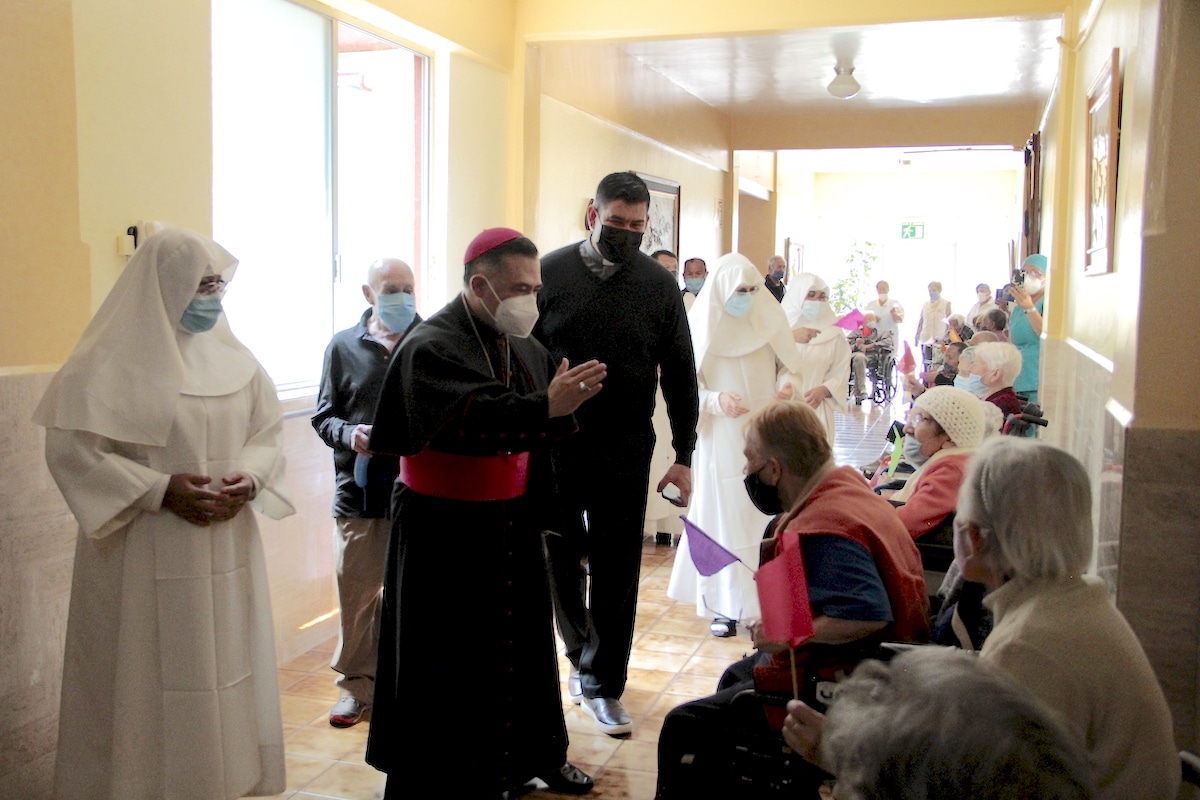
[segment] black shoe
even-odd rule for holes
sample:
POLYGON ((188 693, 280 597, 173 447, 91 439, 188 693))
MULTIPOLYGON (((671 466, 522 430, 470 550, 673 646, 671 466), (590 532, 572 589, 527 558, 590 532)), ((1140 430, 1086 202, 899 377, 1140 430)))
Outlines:
POLYGON ((594 788, 594 782, 592 778, 569 762, 565 762, 558 770, 548 774, 537 776, 546 783, 550 791, 565 794, 580 795, 588 793, 594 788))
POLYGON ((582 709, 595 720, 597 726, 602 732, 611 736, 622 736, 630 734, 632 729, 631 718, 619 700, 614 698, 592 698, 584 697, 582 701, 582 709))
POLYGON ((715 636, 719 638, 729 638, 735 636, 737 631, 735 620, 723 618, 716 618, 710 625, 710 632, 715 636))

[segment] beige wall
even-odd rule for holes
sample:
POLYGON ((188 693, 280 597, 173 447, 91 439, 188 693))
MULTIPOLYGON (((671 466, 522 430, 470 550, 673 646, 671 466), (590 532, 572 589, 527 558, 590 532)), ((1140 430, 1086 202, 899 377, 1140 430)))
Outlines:
POLYGON ((688 158, 670 148, 544 96, 541 103, 540 156, 541 177, 532 236, 544 253, 586 236, 583 224, 584 212, 599 180, 608 173, 630 169, 679 182, 681 186, 680 254, 683 258, 702 257, 710 264, 721 254, 722 230, 715 223, 716 206, 724 191, 724 173, 688 158))
POLYGON ((209 0, 181 0, 164 4, 153 0, 124 0, 120 3, 74 2, 75 72, 78 127, 80 231, 91 255, 93 312, 104 298, 127 260, 116 252, 116 237, 141 219, 156 219, 206 234, 212 233, 212 164, 211 5, 209 0))
POLYGON ((782 254, 781 246, 777 245, 775 234, 775 204, 769 200, 764 200, 742 191, 738 197, 739 219, 737 252, 746 256, 765 275, 767 261, 775 254, 782 254))
MULTIPOLYGON (((504 123, 509 103, 510 80, 508 76, 461 55, 455 54, 449 57, 449 83, 443 101, 448 107, 445 131, 446 150, 437 157, 447 157, 446 178, 443 184, 446 203, 453 211, 444 215, 446 249, 444 299, 451 299, 462 287, 463 255, 469 242, 483 229, 500 226, 519 226, 517 220, 509 219, 506 209, 508 186, 505 162, 509 149, 507 139, 508 128, 504 123)), ((431 224, 439 224, 440 220, 431 220, 431 224)))
POLYGON ((0 294, 0 367, 61 362, 72 348, 90 313, 90 276, 87 251, 80 239, 78 195, 79 160, 77 152, 74 59, 70 0, 47 0, 36 3, 0 3, 0 156, 0 229, 5 245, 0 263, 5 287, 0 294))
POLYGON ((1194 211, 1200 190, 1200 150, 1194 132, 1199 122, 1194 91, 1200 80, 1200 8, 1186 0, 1107 0, 1090 21, 1081 2, 1068 17, 1068 38, 1078 49, 1064 48, 1060 86, 1048 111, 1045 128, 1046 197, 1043 250, 1050 255, 1052 280, 1048 296, 1049 336, 1044 345, 1040 391, 1052 424, 1044 436, 1080 457, 1092 475, 1097 499, 1098 568, 1116 589, 1117 602, 1142 643, 1169 699, 1179 744, 1194 749, 1200 744, 1200 584, 1196 574, 1200 545, 1194 533, 1200 492, 1189 468, 1200 441, 1200 413, 1191 400, 1199 379, 1184 361, 1200 342, 1190 320, 1200 289, 1187 270, 1200 246, 1194 211), (1123 87, 1114 266, 1110 275, 1083 275, 1086 94, 1114 49, 1120 47, 1123 87))
POLYGON ((815 118, 811 113, 740 115, 731 122, 730 141, 737 149, 805 149, 862 148, 902 146, 921 147, 931 146, 996 145, 1023 146, 1030 133, 1036 129, 1041 109, 1037 103, 1014 103, 985 109, 967 108, 928 108, 879 110, 865 113, 851 109, 825 110, 815 118))

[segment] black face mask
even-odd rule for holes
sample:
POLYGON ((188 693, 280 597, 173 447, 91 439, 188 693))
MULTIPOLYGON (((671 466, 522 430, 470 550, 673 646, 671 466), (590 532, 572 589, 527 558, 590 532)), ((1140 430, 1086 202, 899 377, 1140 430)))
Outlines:
POLYGON ((780 498, 777 486, 766 484, 757 472, 746 476, 744 481, 747 492, 754 506, 761 512, 770 516, 774 516, 781 513, 785 510, 780 498))
POLYGON ((614 228, 601 224, 598 240, 598 249, 602 257, 615 264, 624 265, 632 263, 637 256, 644 234, 640 232, 614 228))

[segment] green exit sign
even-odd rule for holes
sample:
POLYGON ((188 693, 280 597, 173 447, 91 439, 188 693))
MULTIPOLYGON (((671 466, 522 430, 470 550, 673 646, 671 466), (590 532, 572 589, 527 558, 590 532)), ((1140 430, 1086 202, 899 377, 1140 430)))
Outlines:
POLYGON ((924 239, 924 223, 903 223, 901 231, 901 239, 924 239))

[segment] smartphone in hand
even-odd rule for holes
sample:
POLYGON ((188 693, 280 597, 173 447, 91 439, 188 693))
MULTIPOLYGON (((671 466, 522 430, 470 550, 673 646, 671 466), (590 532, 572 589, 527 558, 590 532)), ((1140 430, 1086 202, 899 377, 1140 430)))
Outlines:
POLYGON ((681 490, 674 483, 669 483, 661 493, 662 497, 672 504, 678 507, 685 507, 682 497, 681 490))

